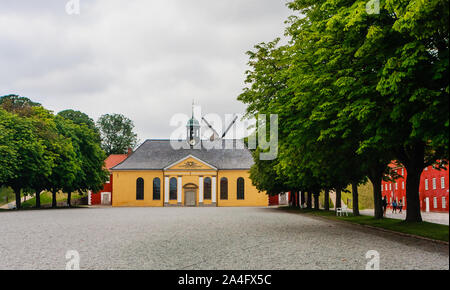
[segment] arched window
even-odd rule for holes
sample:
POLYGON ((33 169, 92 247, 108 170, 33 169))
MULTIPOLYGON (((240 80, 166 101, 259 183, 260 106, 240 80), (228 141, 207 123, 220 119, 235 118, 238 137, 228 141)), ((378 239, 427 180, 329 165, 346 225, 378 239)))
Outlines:
POLYGON ((170 184, 169 189, 170 187, 169 196, 170 200, 177 200, 177 178, 173 177, 171 178, 170 179, 170 184))
POLYGON ((138 178, 136 181, 136 200, 143 200, 144 198, 144 182, 143 178, 138 178))
POLYGON ((160 179, 158 178, 154 178, 153 181, 153 200, 160 200, 160 179))
POLYGON ((228 182, 227 178, 223 177, 220 181, 220 199, 225 200, 229 199, 228 198, 228 182))
POLYGON ((211 200, 211 178, 207 177, 204 180, 204 199, 207 200, 211 200))
POLYGON ((244 179, 241 177, 240 176, 237 180, 237 199, 240 200, 244 200, 245 195, 244 194, 244 179))

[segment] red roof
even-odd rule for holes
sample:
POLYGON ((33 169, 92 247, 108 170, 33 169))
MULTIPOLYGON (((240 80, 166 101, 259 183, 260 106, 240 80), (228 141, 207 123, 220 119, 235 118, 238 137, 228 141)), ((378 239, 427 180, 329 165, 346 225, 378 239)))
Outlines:
POLYGON ((105 161, 105 166, 108 170, 120 163, 128 157, 128 155, 126 154, 111 154, 105 161))

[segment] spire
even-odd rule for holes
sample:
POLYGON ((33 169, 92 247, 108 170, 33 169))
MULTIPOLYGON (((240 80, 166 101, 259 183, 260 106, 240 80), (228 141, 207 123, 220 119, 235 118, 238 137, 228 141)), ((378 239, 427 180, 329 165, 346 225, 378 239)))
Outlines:
POLYGON ((200 125, 198 121, 194 118, 194 98, 192 101, 192 116, 190 120, 189 119, 186 128, 187 126, 187 131, 188 141, 191 147, 192 148, 200 139, 200 125))

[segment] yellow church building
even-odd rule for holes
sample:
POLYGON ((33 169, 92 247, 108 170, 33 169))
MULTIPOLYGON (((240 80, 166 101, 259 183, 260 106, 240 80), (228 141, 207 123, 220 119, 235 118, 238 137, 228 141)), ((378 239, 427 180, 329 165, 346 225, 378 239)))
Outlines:
POLYGON ((111 169, 112 173, 112 206, 142 206, 147 207, 182 206, 268 206, 268 195, 264 192, 260 192, 253 186, 249 177, 249 170, 253 163, 251 152, 246 148, 242 140, 220 139, 214 141, 206 140, 200 140, 200 127, 197 119, 191 118, 187 124, 188 136, 187 140, 147 140, 141 145, 126 159, 111 169))

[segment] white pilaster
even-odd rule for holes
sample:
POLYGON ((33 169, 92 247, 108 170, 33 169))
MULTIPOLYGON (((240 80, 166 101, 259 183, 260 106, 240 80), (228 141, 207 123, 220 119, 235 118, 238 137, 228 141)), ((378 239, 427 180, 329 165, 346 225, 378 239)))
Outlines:
POLYGON ((203 179, 203 177, 201 176, 199 176, 199 203, 202 203, 204 198, 203 179))
POLYGON ((169 202, 169 177, 167 176, 165 176, 164 181, 164 202, 167 203, 169 202))
POLYGON ((182 202, 182 177, 180 176, 178 176, 177 189, 177 202, 180 203, 182 202))
POLYGON ((211 184, 212 190, 212 203, 216 203, 216 178, 214 175, 212 178, 212 186, 211 184))

